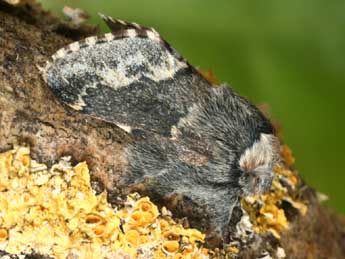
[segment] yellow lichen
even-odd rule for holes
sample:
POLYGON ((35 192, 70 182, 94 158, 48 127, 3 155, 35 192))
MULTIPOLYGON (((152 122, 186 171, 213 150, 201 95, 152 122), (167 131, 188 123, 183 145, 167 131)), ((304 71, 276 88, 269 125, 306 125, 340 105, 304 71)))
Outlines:
POLYGON ((8 232, 7 229, 1 228, 0 229, 0 243, 6 241, 8 236, 8 232))
POLYGON ((220 83, 214 73, 211 69, 205 70, 200 70, 199 68, 199 71, 206 80, 210 83, 215 86, 219 85, 220 83))
POLYGON ((227 246, 225 250, 230 253, 234 254, 238 254, 239 252, 239 248, 235 246, 229 246, 228 248, 227 246))
POLYGON ((285 182, 293 189, 295 189, 298 183, 298 178, 296 174, 288 168, 295 162, 290 150, 287 146, 282 146, 281 150, 283 159, 285 163, 280 165, 275 168, 275 175, 270 192, 259 196, 247 197, 242 200, 242 206, 250 216, 251 220, 254 224, 254 230, 258 233, 271 232, 276 238, 280 238, 281 232, 289 227, 289 224, 284 211, 279 205, 284 200, 288 202, 294 207, 299 210, 302 215, 305 215, 307 209, 306 205, 292 197, 289 193, 288 189, 280 183, 279 178, 283 177, 285 182), (261 207, 258 213, 254 208, 253 204, 259 203, 261 207))
POLYGON ((126 241, 130 243, 133 246, 138 246, 139 244, 140 239, 140 235, 138 231, 136 230, 130 230, 128 231, 127 232, 125 236, 126 240, 126 241))
POLYGON ((17 254, 32 250, 36 252, 58 258, 203 258, 208 258, 208 250, 200 245, 204 240, 205 235, 194 229, 185 229, 171 218, 171 213, 164 208, 161 215, 157 207, 146 197, 141 198, 136 194, 128 195, 125 208, 117 211, 113 209, 106 199, 106 192, 96 196, 90 187, 90 176, 86 163, 80 163, 72 168, 68 162, 64 160, 48 169, 46 165, 38 163, 30 158, 30 149, 23 147, 17 147, 13 150, 0 154, 0 243, 5 244, 4 250, 10 253, 17 254))
POLYGON ((179 245, 178 241, 167 241, 163 244, 162 248, 163 246, 163 251, 166 251, 168 253, 176 253, 179 249, 179 245))
POLYGON ((282 145, 281 148, 281 155, 284 160, 284 162, 285 162, 287 166, 291 166, 295 163, 295 159, 292 154, 291 149, 286 145, 282 145))

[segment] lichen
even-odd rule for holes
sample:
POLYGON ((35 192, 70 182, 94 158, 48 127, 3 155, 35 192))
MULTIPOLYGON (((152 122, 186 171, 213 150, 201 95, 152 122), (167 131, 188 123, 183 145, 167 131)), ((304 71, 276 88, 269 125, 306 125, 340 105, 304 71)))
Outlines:
POLYGON ((188 229, 176 223, 164 207, 161 213, 148 197, 141 197, 137 194, 128 195, 124 208, 115 211, 107 201, 105 191, 97 196, 91 188, 89 171, 85 161, 73 167, 65 158, 48 169, 46 165, 38 163, 30 158, 30 150, 25 147, 17 147, 10 151, 0 154, 0 249, 12 254, 27 253, 33 252, 50 256, 57 258, 209 258, 208 250, 202 247, 205 235, 195 229, 188 229))
POLYGON ((195 229, 185 228, 174 221, 171 213, 164 206, 161 210, 147 197, 142 197, 135 193, 128 195, 125 205, 122 209, 113 208, 108 202, 106 192, 97 195, 91 188, 89 170, 85 162, 72 166, 66 157, 50 168, 31 159, 29 147, 17 147, 0 155, 0 249, 12 254, 27 253, 33 252, 59 258, 198 258, 231 258, 236 257, 240 254, 243 244, 250 243, 254 237, 269 232, 276 238, 280 238, 281 232, 289 228, 289 222, 281 205, 283 201, 287 202, 303 215, 308 211, 306 205, 293 196, 293 192, 299 184, 299 179, 291 167, 293 160, 291 154, 283 145, 282 150, 283 161, 275 170, 276 174, 274 178, 270 192, 263 195, 243 198, 241 204, 242 216, 231 235, 241 242, 233 241, 223 249, 218 249, 211 251, 202 246, 206 235, 195 229))
POLYGON ((307 210, 307 206, 293 195, 293 191, 295 191, 299 183, 299 179, 296 174, 291 168, 294 162, 291 152, 287 146, 283 145, 281 148, 281 156, 283 161, 275 167, 275 174, 270 191, 268 193, 258 196, 248 197, 242 198, 242 206, 250 216, 251 221, 254 225, 253 229, 254 229, 256 233, 263 233, 270 232, 278 239, 280 238, 281 232, 289 228, 289 223, 284 210, 282 207, 282 202, 287 202, 301 213, 301 215, 305 215, 307 210))

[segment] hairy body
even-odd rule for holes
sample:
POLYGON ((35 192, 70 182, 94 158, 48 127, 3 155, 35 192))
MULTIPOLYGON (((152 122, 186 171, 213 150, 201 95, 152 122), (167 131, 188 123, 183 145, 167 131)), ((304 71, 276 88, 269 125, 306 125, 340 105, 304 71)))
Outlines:
POLYGON ((238 206, 240 196, 260 194, 270 189, 275 163, 279 160, 278 143, 270 123, 258 109, 225 85, 214 87, 194 68, 187 62, 153 29, 103 16, 112 32, 100 37, 90 37, 81 42, 76 42, 56 52, 51 63, 44 69, 43 76, 48 85, 59 99, 74 109, 99 119, 105 120, 115 124, 134 136, 137 141, 125 148, 124 156, 127 172, 119 180, 118 184, 129 192, 136 190, 149 195, 156 200, 165 202, 169 207, 180 215, 188 217, 192 225, 201 227, 210 236, 225 237, 234 207, 238 206))

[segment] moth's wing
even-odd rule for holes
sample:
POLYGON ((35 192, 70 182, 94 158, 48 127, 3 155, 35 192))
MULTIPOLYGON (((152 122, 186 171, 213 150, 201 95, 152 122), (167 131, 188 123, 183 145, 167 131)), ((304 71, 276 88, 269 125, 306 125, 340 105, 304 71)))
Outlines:
POLYGON ((109 16, 99 13, 99 14, 104 21, 112 32, 115 33, 117 33, 122 30, 133 29, 137 29, 135 30, 139 31, 141 30, 144 34, 144 31, 154 31, 154 29, 140 25, 136 23, 130 23, 119 19, 115 19, 109 16))
POLYGON ((192 67, 153 30, 138 25, 115 20, 105 16, 105 20, 113 32, 100 37, 90 37, 80 42, 75 42, 53 54, 53 60, 46 68, 44 72, 44 78, 56 96, 72 108, 101 119, 114 123, 128 131, 134 128, 150 131, 166 136, 170 136, 172 126, 177 124, 180 118, 186 115, 188 110, 203 92, 209 87, 209 83, 192 67))

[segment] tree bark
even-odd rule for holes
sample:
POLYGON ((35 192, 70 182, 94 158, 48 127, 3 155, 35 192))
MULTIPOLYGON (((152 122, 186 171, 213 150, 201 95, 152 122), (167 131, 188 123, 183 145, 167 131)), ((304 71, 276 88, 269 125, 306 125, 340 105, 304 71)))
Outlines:
MULTIPOLYGON (((64 107, 57 101, 43 81, 37 66, 44 66, 46 61, 56 50, 73 41, 97 33, 97 28, 90 26, 82 26, 78 28, 61 21, 41 9, 38 5, 29 3, 16 7, 0 1, 0 152, 11 149, 14 144, 25 144, 30 146, 33 159, 49 165, 63 156, 70 155, 73 162, 86 161, 95 180, 95 188, 103 189, 102 183, 106 184, 108 189, 112 188, 121 172, 121 151, 126 143, 133 141, 131 137, 114 125, 87 117, 64 107)), ((262 250, 268 251, 278 247, 285 249, 286 258, 345 258, 345 219, 331 212, 320 204, 314 191, 305 185, 301 185, 295 193, 300 199, 306 201, 308 208, 307 213, 303 216, 295 212, 293 208, 284 208, 290 223, 289 228, 283 232, 280 239, 275 239, 270 235, 262 235, 261 241, 241 251, 236 255, 240 258, 258 258, 262 250)), ((117 193, 115 190, 109 197, 110 203, 117 193)), ((0 251, 0 257, 6 253, 0 251)), ((36 258, 45 258, 36 254, 36 258)), ((218 252, 223 257, 225 252, 218 252)))
MULTIPOLYGON (((46 61, 56 50, 73 41, 97 33, 97 28, 89 26, 83 26, 77 29, 72 27, 67 23, 62 22, 52 16, 47 12, 42 11, 39 6, 29 4, 19 7, 14 7, 0 2, 0 36, 0 83, 1 87, 0 92, 0 119, 1 123, 0 132, 0 147, 1 151, 10 149, 14 143, 20 144, 25 143, 30 145, 33 158, 49 165, 63 156, 71 156, 73 162, 86 161, 96 176, 105 180, 109 168, 116 171, 111 175, 120 175, 121 169, 117 155, 121 154, 122 146, 132 140, 126 133, 113 125, 105 122, 82 116, 58 103, 43 81, 37 66, 44 66, 46 61)), ((115 179, 107 179, 107 182, 111 182, 115 179)))

